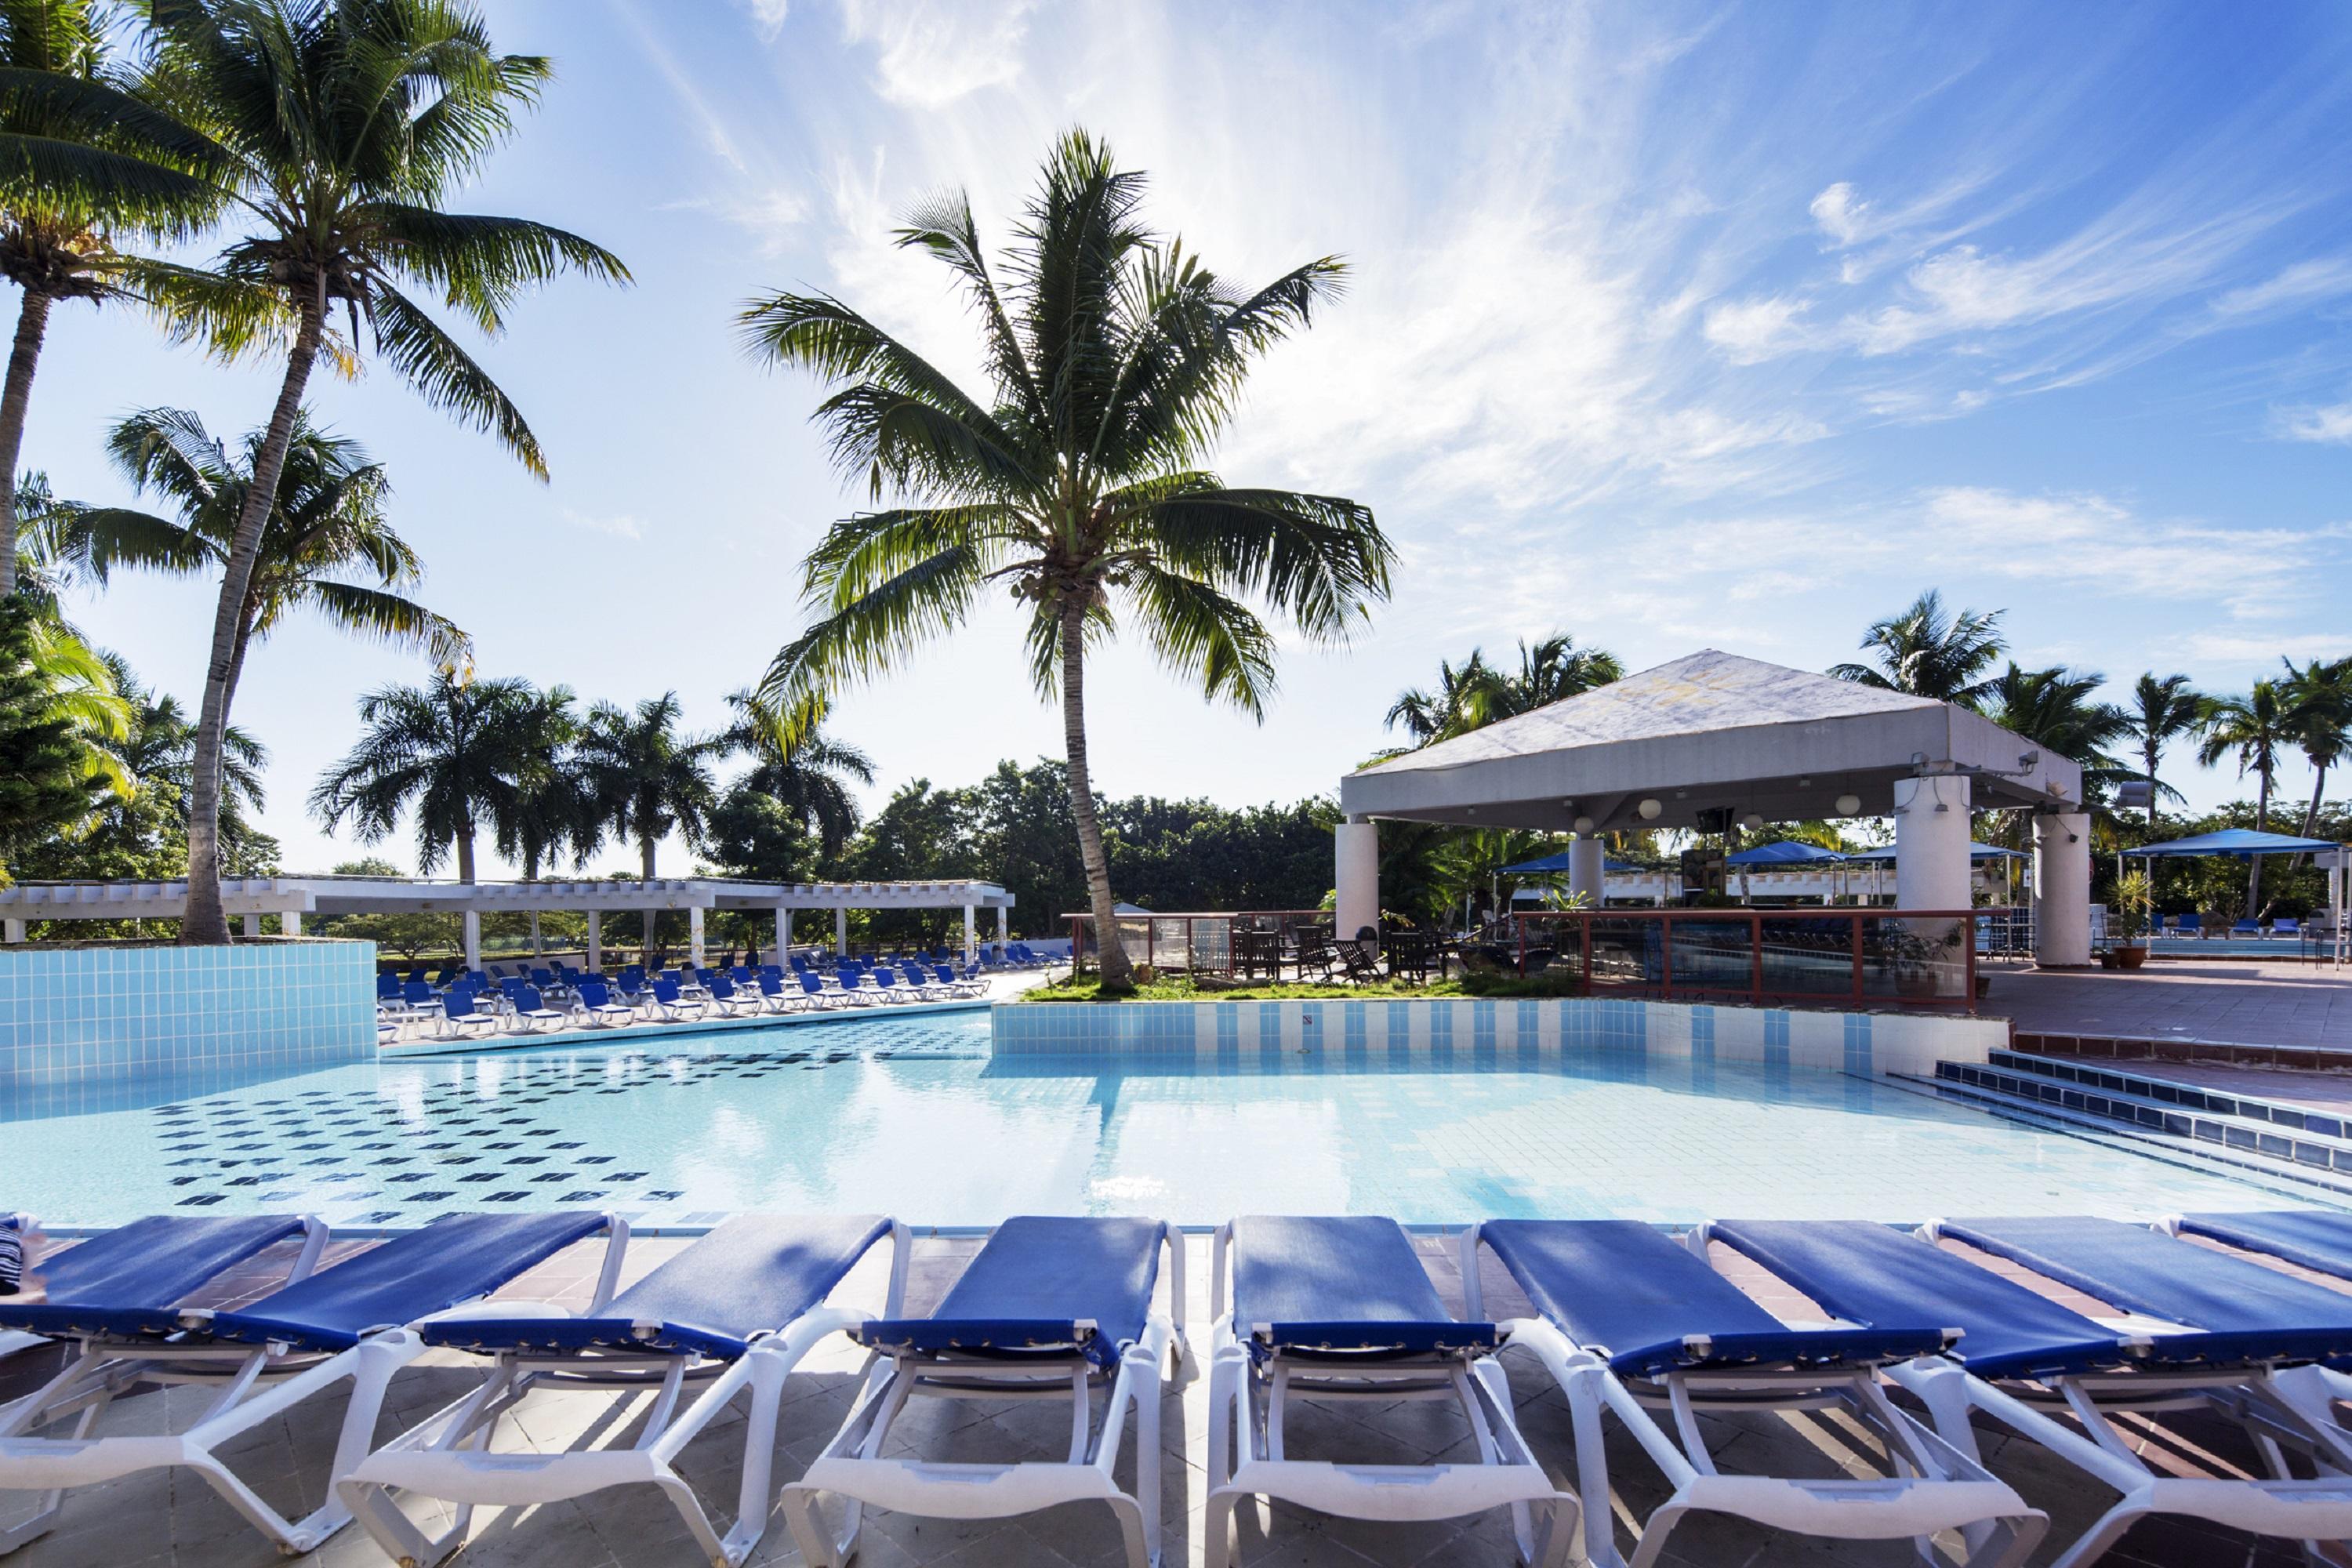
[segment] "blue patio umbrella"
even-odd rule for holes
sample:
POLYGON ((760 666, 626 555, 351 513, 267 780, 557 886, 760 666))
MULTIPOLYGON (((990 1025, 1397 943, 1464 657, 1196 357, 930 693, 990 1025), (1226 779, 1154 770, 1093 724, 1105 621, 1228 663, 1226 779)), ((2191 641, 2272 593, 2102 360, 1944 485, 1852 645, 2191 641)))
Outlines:
POLYGON ((1848 857, 1817 845, 1797 841, 1784 840, 1744 849, 1726 858, 1726 864, 1732 867, 1757 868, 1843 863, 1848 857))
POLYGON ((2244 861, 2258 854, 2311 853, 2330 851, 2340 847, 2336 842, 2237 828, 2231 828, 2120 851, 2124 858, 2150 858, 2197 857, 2224 857, 2244 861))
MULTIPOLYGON (((1550 856, 1503 867, 1499 868, 1503 875, 1539 875, 1568 872, 1570 868, 1570 852, 1562 851, 1550 856)), ((1604 871, 1630 871, 1637 868, 1630 864, 1617 859, 1604 858, 1604 871)))
MULTIPOLYGON (((1972 842, 1969 847, 1971 863, 1980 863, 1990 860, 2028 858, 2021 851, 1972 842)), ((1846 858, 1850 863, 1869 864, 1894 864, 1897 856, 1894 847, 1888 846, 1848 854, 1846 858)))

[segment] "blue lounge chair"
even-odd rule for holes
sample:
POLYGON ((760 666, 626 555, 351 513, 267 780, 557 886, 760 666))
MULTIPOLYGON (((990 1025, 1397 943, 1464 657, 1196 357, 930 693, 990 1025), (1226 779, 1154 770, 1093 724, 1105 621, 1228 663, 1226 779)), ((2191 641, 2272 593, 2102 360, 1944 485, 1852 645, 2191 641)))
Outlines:
POLYGON ((1564 1563, 1577 1536, 1578 1503, 1557 1490, 1517 1432, 1507 1380, 1492 1358, 1501 1336, 1493 1323, 1457 1321, 1441 1301, 1410 1238, 1391 1218, 1356 1215, 1321 1218, 1246 1216, 1216 1231, 1212 1300, 1216 1323, 1210 1401, 1209 1490, 1202 1544, 1206 1568, 1226 1568, 1234 1561, 1236 1501, 1258 1495, 1348 1517, 1383 1521, 1435 1521, 1507 1507, 1523 1559, 1535 1563, 1564 1563), (1299 1459, 1286 1453, 1286 1420, 1297 1399, 1435 1400, 1457 1405, 1475 1446, 1475 1462, 1402 1465, 1299 1459))
POLYGON ((756 986, 761 1004, 770 1013, 782 1014, 805 1010, 812 1005, 803 988, 797 982, 787 982, 778 974, 764 970, 757 976, 756 986))
POLYGON ((2300 940, 2302 929, 2299 920, 2294 917, 2279 916, 2274 918, 2272 922, 2270 934, 2274 937, 2287 937, 2300 940))
POLYGON ((500 1026, 500 1016, 488 1009, 470 988, 461 986, 452 990, 444 1005, 438 1033, 445 1037, 463 1034, 468 1030, 478 1030, 483 1033, 497 1033, 500 1026))
POLYGON ((610 1229, 607 1275, 616 1275, 626 1227, 603 1214, 455 1215, 310 1274, 233 1311, 173 1308, 144 1279, 131 1280, 125 1296, 77 1308, 89 1319, 72 1333, 81 1353, 57 1380, 8 1409, 0 1435, 0 1489, 52 1492, 157 1468, 184 1468, 195 1471, 248 1521, 290 1555, 313 1549, 351 1521, 346 1506, 331 1491, 320 1507, 298 1521, 281 1515, 233 1472, 215 1450, 316 1394, 348 1381, 350 1395, 328 1474, 331 1487, 365 1456, 393 1375, 425 1348, 407 1325, 488 1294, 576 1240, 610 1229), (65 1438, 26 1436, 81 1410, 116 1387, 139 1380, 215 1385, 221 1393, 184 1433, 92 1436, 85 1419, 65 1438))
POLYGON ((1135 1218, 1027 1217, 1011 1218, 994 1231, 929 1318, 868 1321, 853 1333, 874 1352, 858 1397, 838 1433, 801 1479, 783 1488, 781 1504, 804 1563, 837 1568, 856 1550, 856 1509, 839 1534, 822 1529, 815 1503, 824 1493, 922 1516, 970 1519, 1008 1518, 1079 1500, 1108 1504, 1120 1526, 1130 1568, 1147 1568, 1160 1560, 1160 1372, 1173 1375, 1182 1353, 1181 1238, 1170 1226, 1135 1218), (1072 1402, 1068 1461, 994 1464, 882 1458, 895 1419, 914 1394, 984 1399, 1068 1396, 1072 1402), (1130 1409, 1136 1417, 1134 1493, 1121 1491, 1113 1477, 1130 1409), (1154 1310, 1162 1251, 1168 1258, 1170 1311, 1154 1310), (1093 1387, 1107 1381, 1110 1391, 1096 1415, 1093 1387))
POLYGON ((2209 1519, 2262 1534, 2316 1542, 2352 1536, 2352 1442, 2341 1428, 2310 1415, 2305 1360, 2352 1352, 2352 1300, 2248 1262, 2118 1222, 2092 1220, 1944 1222, 1914 1237, 1865 1222, 1713 1222, 1693 1236, 1722 1242, 1756 1261, 1840 1319, 1864 1324, 1937 1316, 1962 1334, 1947 1354, 1886 1369, 1888 1376, 1925 1404, 1939 1434, 1959 1452, 1977 1455, 1971 1412, 1982 1412, 2096 1478, 2122 1497, 2050 1566, 2075 1568, 2096 1560, 2138 1519, 2164 1513, 2209 1519), (2265 1479, 2185 1479, 2155 1472, 2110 1415, 2153 1404, 2206 1406, 2248 1425, 2273 1473, 2265 1479), (2093 1293, 2124 1310, 2114 1320, 2092 1319, 1937 1244, 1946 1236, 2046 1264, 2100 1288, 2093 1293), (2160 1282, 2169 1314, 2158 1322, 2107 1294, 2160 1282), (2322 1479, 2298 1480, 2288 1472, 2283 1445, 2311 1456, 2322 1479), (2053 1243, 2068 1262, 2046 1256, 2053 1243))
POLYGON ((546 1006, 537 988, 528 984, 520 984, 508 994, 513 1009, 511 1014, 515 1033, 533 1033, 544 1028, 560 1028, 569 1022, 569 1015, 563 1011, 546 1006))
POLYGON ((2260 938, 2263 934, 2263 929, 2259 921, 2252 919, 2241 919, 2232 924, 2230 934, 2233 937, 2242 937, 2260 938))
POLYGON ((710 1004, 723 1016, 740 1016, 764 1011, 764 1006, 756 994, 739 991, 730 977, 714 973, 709 983, 710 1004))
POLYGON ((2200 1237, 2240 1250, 2274 1257, 2301 1268, 2352 1281, 2352 1214, 2322 1210, 2279 1211, 2181 1215, 2161 1221, 2158 1227, 2171 1234, 2200 1237))
POLYGON ((803 972, 799 977, 799 983, 809 1005, 821 1009, 837 1009, 848 1005, 848 996, 843 992, 827 988, 824 980, 812 972, 803 972))
POLYGON ((663 1021, 689 1021, 701 1018, 708 1005, 707 1002, 699 998, 687 998, 677 980, 665 976, 653 982, 651 1010, 656 1016, 663 1021))
POLYGON ((1472 1316, 1482 1314, 1478 1250, 1482 1241, 1505 1266, 1538 1316, 1502 1325, 1510 1344, 1532 1349, 1568 1398, 1574 1424, 1588 1556, 1595 1564, 1619 1565, 1602 1421, 1613 1414, 1665 1474, 1673 1493, 1640 1524, 1634 1561, 1651 1563, 1688 1514, 1717 1513, 1803 1535, 1866 1540, 1964 1531, 1972 1564, 2019 1563, 2041 1538, 2048 1521, 1982 1467, 1891 1404, 1878 1378, 1884 1366, 1943 1351, 1948 1336, 1931 1319, 1847 1328, 1792 1328, 1654 1226, 1636 1221, 1489 1221, 1465 1236, 1461 1263, 1472 1316), (1830 1479, 1718 1474, 1698 1411, 1758 1408, 1837 1409, 1877 1441, 1896 1468, 1891 1476, 1830 1479), (1672 1412, 1673 1436, 1653 1412, 1672 1412))
POLYGON ((624 1003, 614 1001, 607 985, 603 980, 583 979, 575 986, 575 994, 580 1009, 591 1027, 623 1026, 635 1021, 637 1015, 635 1008, 624 1003))
POLYGON ((867 1252, 887 1235, 894 1244, 885 1313, 902 1311, 908 1252, 907 1228, 877 1216, 796 1217, 756 1215, 732 1217, 615 1297, 605 1288, 578 1317, 551 1305, 442 1320, 419 1328, 425 1343, 491 1358, 486 1380, 449 1421, 418 1427, 374 1452, 339 1486, 342 1500, 394 1561, 430 1568, 462 1543, 477 1504, 541 1505, 634 1483, 657 1486, 678 1510, 709 1564, 740 1565, 764 1533, 778 1414, 785 1379, 811 1347, 833 1332, 853 1331, 868 1314, 824 1304, 867 1252), (634 1446, 541 1454, 487 1453, 494 1424, 541 1383, 558 1387, 595 1386, 629 1394, 658 1387, 657 1405, 634 1446), (748 1388, 751 1393, 736 1520, 723 1536, 673 1465, 678 1454, 748 1388), (394 1501, 401 1491, 456 1503, 455 1522, 430 1537, 394 1501), (672 1415, 688 1384, 699 1390, 688 1409, 672 1415))
POLYGON ((2179 934, 2185 937, 2191 936, 2201 938, 2203 934, 2201 916, 2194 911, 2181 914, 2177 919, 2176 929, 2179 934))

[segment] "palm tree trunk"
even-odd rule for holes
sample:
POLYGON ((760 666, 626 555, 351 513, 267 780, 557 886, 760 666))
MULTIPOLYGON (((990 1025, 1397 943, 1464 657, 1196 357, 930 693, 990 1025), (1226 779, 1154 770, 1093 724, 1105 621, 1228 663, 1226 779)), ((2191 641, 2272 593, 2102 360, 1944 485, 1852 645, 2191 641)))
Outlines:
POLYGON ((2147 809, 2148 826, 2152 831, 2157 824, 2157 795, 2158 753, 2157 745, 2152 742, 2144 750, 2147 777, 2149 787, 2149 797, 2147 809))
POLYGON ((1101 989, 1109 993, 1133 990, 1132 971, 1118 933, 1106 855, 1090 782, 1083 695, 1083 656, 1084 605, 1075 599, 1066 605, 1061 614, 1062 696, 1068 784, 1097 942, 1101 989))
POLYGON ((2326 777, 2330 764, 2326 760, 2314 759, 2315 773, 2315 788, 2302 826, 2302 837, 2310 838, 2315 830, 2317 817, 2322 808, 2326 777))
POLYGON ((247 600, 266 523, 272 510, 294 426, 323 333, 323 309, 316 300, 307 302, 266 437, 256 456, 249 489, 226 556, 207 665, 205 690, 194 736, 189 806, 187 891, 180 939, 183 945, 219 944, 228 941, 219 887, 218 837, 222 764, 221 751, 247 600))
POLYGON ((476 834, 470 819, 457 835, 456 847, 459 881, 470 886, 475 882, 476 862, 476 834))
POLYGON ((31 388, 53 300, 47 293, 26 289, 21 307, 20 317, 0 399, 0 597, 15 592, 17 547, 16 476, 31 388))
MULTIPOLYGON (((641 960, 650 967, 655 948, 657 912, 649 905, 643 912, 643 950, 641 960)), ((650 837, 640 837, 641 879, 649 884, 655 878, 656 849, 656 840, 650 837)))
MULTIPOLYGON (((2249 857, 2250 866, 2247 902, 2244 918, 2259 920, 2263 862, 2263 856, 2256 854, 2249 857)), ((2267 808, 2271 792, 2272 779, 2270 772, 2264 768, 2259 776, 2256 832, 2267 832, 2267 808)))

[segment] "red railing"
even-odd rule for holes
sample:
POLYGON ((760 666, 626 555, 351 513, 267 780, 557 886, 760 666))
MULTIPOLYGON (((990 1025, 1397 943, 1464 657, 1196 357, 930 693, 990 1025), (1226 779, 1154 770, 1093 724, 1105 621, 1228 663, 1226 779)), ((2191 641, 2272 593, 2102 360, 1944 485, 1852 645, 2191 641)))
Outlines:
MULTIPOLYGON (((1233 974, 1235 931, 1272 935, 1278 944, 1295 946, 1298 926, 1328 926, 1331 916, 1324 910, 1281 910, 1200 911, 1120 915, 1116 920, 1119 938, 1131 962, 1164 970, 1233 974)), ((1084 911, 1065 915, 1070 923, 1074 968, 1082 971, 1092 942, 1093 916, 1084 911)))
POLYGON ((1973 1008, 1977 998, 1978 921, 2009 914, 2007 910, 1931 910, 1787 908, 1783 909, 1619 910, 1517 912, 1512 918, 1517 966, 1520 973, 1570 968, 1583 994, 1631 991, 1662 999, 1722 997, 1755 1003, 1814 1001, 1862 1007, 1874 1004, 1973 1008))

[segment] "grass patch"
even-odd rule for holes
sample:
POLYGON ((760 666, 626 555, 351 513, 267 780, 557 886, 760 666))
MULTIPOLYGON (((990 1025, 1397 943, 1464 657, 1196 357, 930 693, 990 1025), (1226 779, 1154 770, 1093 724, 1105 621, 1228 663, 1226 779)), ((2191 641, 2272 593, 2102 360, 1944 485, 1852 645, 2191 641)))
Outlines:
POLYGON ((1475 973, 1418 985, 1395 980, 1359 984, 1310 982, 1258 982, 1238 985, 1213 981, 1204 985, 1182 975, 1154 978, 1124 994, 1102 994, 1096 976, 1088 974, 1031 987, 1018 995, 1018 1003, 1265 1001, 1423 999, 1469 997, 1510 998, 1565 997, 1580 994, 1573 977, 1564 970, 1524 978, 1501 973, 1475 973))

